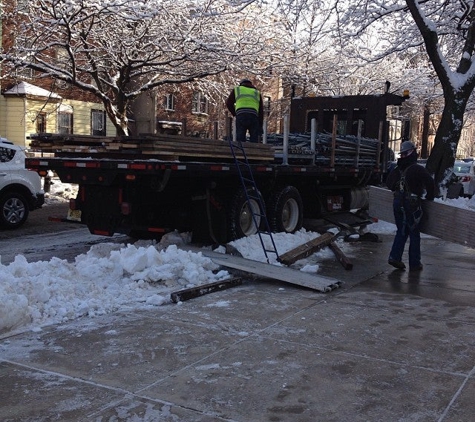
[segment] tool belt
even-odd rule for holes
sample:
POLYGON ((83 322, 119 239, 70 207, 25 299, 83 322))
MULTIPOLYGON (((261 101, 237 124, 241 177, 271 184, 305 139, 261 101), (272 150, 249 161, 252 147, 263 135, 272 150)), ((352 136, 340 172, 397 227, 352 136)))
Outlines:
POLYGON ((420 222, 423 216, 423 212, 421 202, 421 198, 416 195, 406 192, 394 191, 394 198, 399 200, 401 206, 401 210, 404 217, 404 225, 410 229, 414 229, 420 222))
POLYGON ((421 198, 417 195, 406 192, 394 191, 393 194, 395 199, 399 199, 403 202, 409 203, 412 205, 420 205, 421 201, 421 198))

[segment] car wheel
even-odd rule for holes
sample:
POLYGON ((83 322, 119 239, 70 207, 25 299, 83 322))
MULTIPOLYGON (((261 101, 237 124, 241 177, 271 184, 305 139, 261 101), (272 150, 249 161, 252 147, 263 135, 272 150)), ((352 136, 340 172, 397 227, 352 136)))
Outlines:
POLYGON ((8 229, 14 229, 24 224, 28 217, 29 213, 28 203, 22 194, 14 192, 8 192, 0 198, 0 225, 8 229))

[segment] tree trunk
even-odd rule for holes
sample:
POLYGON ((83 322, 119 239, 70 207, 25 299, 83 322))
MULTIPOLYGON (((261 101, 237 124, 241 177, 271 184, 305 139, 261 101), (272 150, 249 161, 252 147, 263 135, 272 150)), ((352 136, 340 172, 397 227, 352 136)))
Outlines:
POLYGON ((424 104, 423 120, 423 124, 421 140, 421 158, 426 159, 428 158, 428 138, 429 134, 430 116, 431 115, 428 104, 424 104))
POLYGON ((103 101, 103 102, 107 115, 116 128, 116 132, 117 136, 129 136, 128 119, 125 110, 122 112, 117 108, 113 106, 110 102, 103 101))
POLYGON ((438 189, 446 187, 449 182, 449 176, 451 175, 457 148, 463 125, 463 119, 468 97, 463 91, 458 94, 445 95, 445 104, 441 120, 436 135, 433 148, 429 157, 426 168, 433 175, 438 189))

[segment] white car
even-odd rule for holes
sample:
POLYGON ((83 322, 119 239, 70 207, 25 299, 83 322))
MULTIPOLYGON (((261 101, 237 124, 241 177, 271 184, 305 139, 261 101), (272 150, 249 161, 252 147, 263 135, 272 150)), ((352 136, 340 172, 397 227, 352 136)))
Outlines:
POLYGON ((470 197, 474 194, 475 190, 475 167, 474 169, 475 161, 468 162, 462 161, 455 161, 453 170, 455 175, 458 177, 458 182, 462 184, 463 188, 463 192, 464 196, 470 197))
POLYGON ((22 225, 27 219, 30 211, 40 208, 44 202, 44 192, 41 186, 41 177, 34 171, 30 171, 25 168, 25 151, 22 147, 15 145, 4 138, 0 138, 0 228, 9 229, 13 229, 22 225))

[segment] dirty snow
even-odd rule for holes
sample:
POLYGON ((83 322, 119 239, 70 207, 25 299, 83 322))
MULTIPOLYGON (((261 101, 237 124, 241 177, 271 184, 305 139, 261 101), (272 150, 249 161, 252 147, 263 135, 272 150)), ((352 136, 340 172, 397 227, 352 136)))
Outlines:
MULTIPOLYGON (((55 257, 48 261, 28 262, 23 255, 17 255, 14 261, 7 265, 0 265, 0 337, 5 337, 26 330, 41 330, 42 326, 69 321, 81 317, 92 317, 112 312, 119 309, 161 305, 170 302, 170 292, 228 278, 230 273, 221 269, 208 258, 199 253, 182 250, 176 245, 186 245, 189 234, 170 233, 159 242, 141 241, 131 244, 104 243, 92 246, 87 253, 77 256, 73 263, 55 257)), ((292 235, 278 233, 273 236, 277 251, 281 254, 317 237, 318 233, 302 230, 292 235)), ((262 262, 266 261, 258 236, 251 236, 231 243, 244 257, 262 262)), ((319 252, 296 263, 294 267, 303 271, 317 273, 322 260, 335 258, 327 247, 319 252)), ((47 204, 74 196, 74 188, 55 181, 47 198, 47 204)), ((368 230, 374 233, 395 234, 395 225, 380 221, 369 226, 368 230)), ((451 205, 475 209, 475 197, 470 201, 465 199, 451 200, 451 205)), ((339 247, 346 253, 347 244, 339 240, 339 247)), ((274 254, 269 254, 270 262, 278 266, 274 254)))

